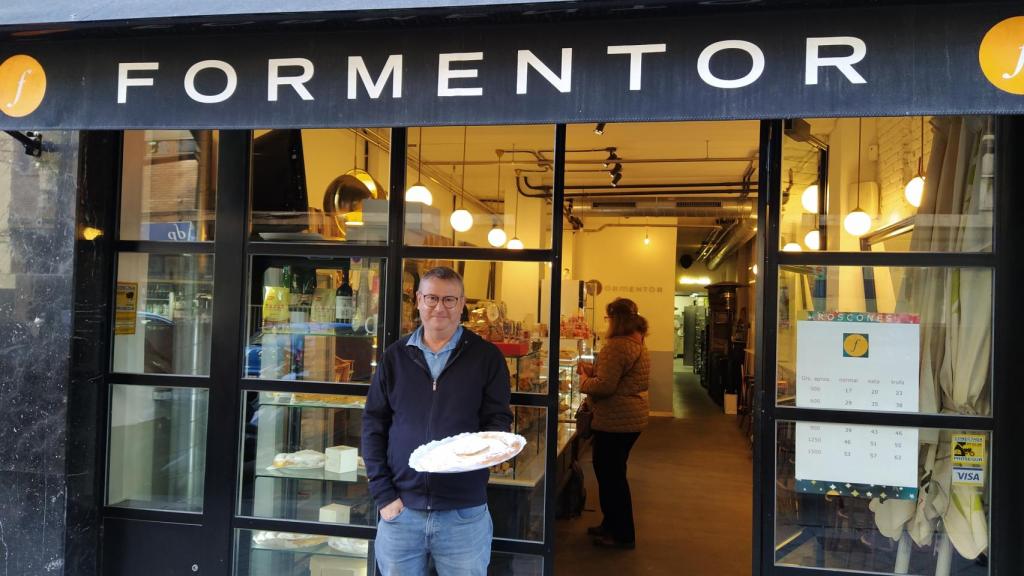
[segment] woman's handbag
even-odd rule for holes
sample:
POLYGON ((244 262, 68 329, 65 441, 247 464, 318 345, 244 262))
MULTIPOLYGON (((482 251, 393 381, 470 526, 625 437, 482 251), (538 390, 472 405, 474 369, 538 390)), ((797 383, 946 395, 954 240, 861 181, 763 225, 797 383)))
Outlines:
POLYGON ((593 413, 588 399, 584 399, 575 413, 576 429, 578 435, 582 438, 590 438, 593 432, 592 427, 593 413))

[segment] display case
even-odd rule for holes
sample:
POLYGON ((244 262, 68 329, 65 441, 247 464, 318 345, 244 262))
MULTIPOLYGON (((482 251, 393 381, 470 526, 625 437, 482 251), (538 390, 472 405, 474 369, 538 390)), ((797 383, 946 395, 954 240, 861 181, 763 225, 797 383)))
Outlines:
POLYGON ((546 378, 542 376, 544 363, 539 347, 521 355, 505 355, 506 365, 509 371, 511 390, 519 392, 546 393, 546 378))
MULTIPOLYGON (((584 339, 562 337, 559 341, 558 380, 559 400, 559 423, 574 423, 575 414, 582 400, 582 393, 580 389, 580 379, 577 368, 581 343, 584 339)), ((545 345, 542 355, 542 364, 541 368, 542 378, 546 380, 548 373, 547 365, 548 353, 545 345)))
POLYGON ((338 575, 363 576, 373 573, 373 547, 371 541, 353 538, 259 530, 237 530, 236 535, 236 576, 334 576, 338 575))
POLYGON ((240 516, 338 524, 372 526, 376 524, 376 510, 368 489, 366 473, 359 453, 361 436, 362 413, 365 402, 363 397, 312 393, 250 391, 244 393, 245 412, 241 480, 238 505, 240 516))
POLYGON ((340 258, 335 261, 314 263, 304 259, 286 259, 282 263, 266 257, 256 257, 253 262, 253 278, 249 305, 248 344, 245 355, 245 372, 247 377, 268 380, 295 380, 329 382, 368 382, 377 365, 382 324, 379 320, 379 302, 384 276, 384 260, 368 258, 340 258))

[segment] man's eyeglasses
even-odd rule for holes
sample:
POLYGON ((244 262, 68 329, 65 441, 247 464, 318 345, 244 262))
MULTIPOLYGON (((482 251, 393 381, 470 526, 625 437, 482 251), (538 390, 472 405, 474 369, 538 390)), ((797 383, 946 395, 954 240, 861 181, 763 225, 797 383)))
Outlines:
POLYGON ((423 303, 430 307, 436 307, 440 301, 446 309, 454 309, 461 299, 462 298, 454 296, 446 296, 442 297, 432 294, 420 294, 423 303))

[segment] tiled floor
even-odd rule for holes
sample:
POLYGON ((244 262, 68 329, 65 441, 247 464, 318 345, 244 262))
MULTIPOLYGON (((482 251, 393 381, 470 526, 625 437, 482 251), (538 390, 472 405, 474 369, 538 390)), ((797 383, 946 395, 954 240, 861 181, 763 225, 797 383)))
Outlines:
POLYGON ((583 456, 588 492, 587 510, 581 518, 558 521, 556 537, 556 574, 561 575, 625 575, 642 574, 684 576, 729 576, 750 574, 752 518, 752 465, 749 447, 736 425, 735 417, 723 414, 701 388, 695 375, 688 371, 676 374, 675 418, 654 417, 634 448, 629 461, 629 474, 637 525, 637 547, 634 551, 606 550, 594 547, 585 533, 586 527, 600 522, 596 485, 588 454, 583 456))

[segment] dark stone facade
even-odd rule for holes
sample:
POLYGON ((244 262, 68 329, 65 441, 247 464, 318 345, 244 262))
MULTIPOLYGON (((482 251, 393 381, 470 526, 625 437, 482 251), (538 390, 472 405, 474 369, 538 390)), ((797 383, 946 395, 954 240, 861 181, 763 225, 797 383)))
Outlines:
POLYGON ((0 138, 0 210, 0 447, 0 575, 64 574, 67 485, 66 479, 67 397, 71 360, 79 139, 77 132, 52 132, 44 135, 47 150, 39 160, 24 153, 22 147, 2 133, 0 138))

